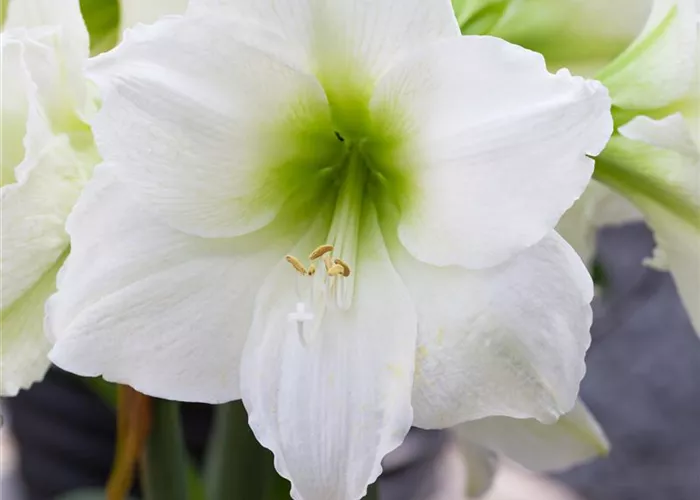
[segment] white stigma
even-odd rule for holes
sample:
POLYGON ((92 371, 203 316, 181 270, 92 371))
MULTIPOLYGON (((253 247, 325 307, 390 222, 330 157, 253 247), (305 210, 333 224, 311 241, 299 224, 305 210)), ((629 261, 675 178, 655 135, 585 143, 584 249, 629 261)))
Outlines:
POLYGON ((296 305, 296 310, 293 312, 288 314, 288 320, 296 324, 297 333, 303 346, 307 345, 307 340, 304 333, 304 326, 306 322, 311 322, 314 318, 314 314, 306 310, 306 305, 302 302, 298 302, 296 305))

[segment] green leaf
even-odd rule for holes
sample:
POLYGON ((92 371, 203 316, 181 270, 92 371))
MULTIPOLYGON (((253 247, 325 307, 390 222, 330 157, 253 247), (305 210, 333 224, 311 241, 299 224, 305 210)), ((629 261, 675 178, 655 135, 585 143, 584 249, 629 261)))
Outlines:
POLYGON ((205 481, 208 500, 289 500, 290 484, 274 471, 272 454, 258 443, 248 425, 248 417, 241 401, 216 406, 214 425, 209 444, 205 470, 205 481))
POLYGON ((90 46, 91 54, 95 55, 113 48, 117 44, 120 34, 120 8, 118 0, 80 0, 80 4, 83 17, 90 35, 90 46))
POLYGON ((117 391, 118 385, 106 381, 100 377, 76 377, 84 383, 108 406, 113 409, 117 407, 117 391))
POLYGON ((367 494, 364 498, 363 500, 380 500, 379 488, 379 484, 377 480, 376 482, 368 486, 367 494))
POLYGON ((141 474, 143 492, 145 500, 188 500, 188 462, 180 418, 179 403, 165 400, 153 399, 153 425, 142 461, 141 474))

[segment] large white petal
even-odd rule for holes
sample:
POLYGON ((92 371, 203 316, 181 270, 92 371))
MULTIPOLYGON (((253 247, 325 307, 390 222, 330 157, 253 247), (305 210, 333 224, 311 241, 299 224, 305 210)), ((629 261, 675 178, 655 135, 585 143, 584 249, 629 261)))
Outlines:
POLYGON ((125 187, 111 178, 108 165, 96 169, 95 179, 89 183, 69 219, 68 230, 71 237, 71 252, 59 276, 57 293, 49 300, 47 308, 47 330, 55 344, 49 357, 60 367, 83 376, 103 375, 107 380, 127 384, 146 394, 176 400, 218 403, 239 398, 239 358, 252 316, 254 297, 271 264, 284 254, 298 237, 271 232, 279 227, 272 224, 269 231, 239 239, 216 240, 193 237, 170 228, 134 201, 125 187))
POLYGON ((371 83, 380 76, 400 53, 413 50, 422 45, 443 37, 455 37, 459 35, 459 28, 449 0, 382 0, 343 2, 328 2, 313 0, 257 0, 253 2, 246 0, 192 0, 191 9, 212 14, 227 11, 256 22, 283 35, 289 42, 303 48, 312 64, 324 78, 324 85, 331 87, 331 93, 339 92, 353 84, 370 84, 365 90, 371 90, 371 83), (343 77, 352 80, 342 82, 343 77))
MULTIPOLYGON (((410 399, 416 341, 416 319, 411 300, 390 262, 372 209, 367 204, 357 264, 353 270, 356 281, 352 307, 348 310, 328 309, 319 324, 317 332, 305 346, 288 318, 297 301, 297 275, 285 261, 272 272, 256 302, 255 320, 244 353, 242 372, 243 401, 250 415, 250 424, 259 441, 274 452, 277 471, 291 480, 295 500, 356 500, 364 495, 367 485, 375 480, 381 471, 380 460, 401 443, 411 424, 412 418, 410 399)), ((313 233, 300 244, 299 253, 304 254, 317 243, 317 233, 313 233)))
POLYGON ((699 17, 700 12, 697 0, 655 0, 647 25, 634 43, 614 61, 600 72, 597 76, 609 89, 615 105, 627 109, 645 110, 666 106, 684 97, 697 77, 698 63, 700 56, 698 41, 699 17))
POLYGON ((165 15, 172 14, 179 14, 184 13, 189 0, 120 0, 119 4, 120 8, 120 25, 122 30, 132 27, 139 23, 149 24, 154 22, 165 15))
POLYGON ((593 160, 586 156, 599 153, 609 138, 612 128, 609 96, 599 83, 572 76, 563 69, 554 76, 548 72, 540 55, 492 37, 463 37, 453 41, 437 43, 399 64, 380 81, 372 103, 376 127, 392 142, 375 144, 398 174, 408 178, 406 192, 400 202, 402 211, 399 232, 402 241, 413 255, 422 261, 438 265, 457 265, 473 268, 495 265, 543 238, 585 189, 593 170, 593 160))
POLYGON ((540 471, 561 470, 606 454, 609 448, 609 444, 599 424, 583 403, 579 400, 571 411, 559 418, 558 422, 551 424, 543 424, 533 419, 515 419, 507 417, 491 417, 464 423, 454 428, 466 454, 470 454, 470 448, 475 443, 503 454, 531 470, 540 471))
POLYGON ((191 234, 210 237, 226 237, 244 234, 264 226, 273 219, 287 200, 298 191, 314 192, 319 169, 330 165, 341 145, 333 133, 326 98, 316 79, 299 64, 295 53, 276 36, 257 27, 214 17, 165 18, 153 26, 138 26, 127 33, 123 42, 113 51, 95 58, 90 73, 102 90, 104 102, 93 126, 100 153, 112 164, 121 180, 130 186, 136 196, 173 226, 191 234))
POLYGON ((592 281, 579 257, 561 237, 553 232, 538 244, 497 267, 480 271, 468 271, 458 267, 434 267, 416 261, 396 245, 392 247, 392 257, 414 300, 418 312, 419 336, 413 397, 415 425, 425 428, 440 428, 452 426, 464 421, 499 415, 520 418, 531 418, 550 423, 572 408, 585 370, 584 356, 590 340, 592 281))

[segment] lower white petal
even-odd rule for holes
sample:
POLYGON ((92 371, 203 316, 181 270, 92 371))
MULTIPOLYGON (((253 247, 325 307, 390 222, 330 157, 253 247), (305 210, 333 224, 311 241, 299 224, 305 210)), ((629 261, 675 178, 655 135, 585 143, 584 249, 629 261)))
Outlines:
MULTIPOLYGON (((382 458, 401 443, 411 424, 412 416, 410 397, 415 353, 416 319, 410 298, 390 262, 372 210, 366 216, 360 232, 361 240, 356 271, 354 298, 350 309, 328 308, 308 342, 304 342, 288 317, 297 302, 297 275, 286 262, 280 262, 267 280, 257 300, 255 318, 244 353, 242 369, 242 390, 244 403, 250 415, 250 424, 259 441, 275 453, 275 465, 279 473, 291 480, 295 500, 357 500, 365 494, 367 485, 375 481, 380 472, 382 458)), ((318 232, 306 237, 299 247, 302 254, 317 243, 318 232)))
POLYGON ((49 357, 60 367, 83 376, 103 375, 106 380, 127 384, 146 394, 176 400, 218 403, 239 398, 239 365, 240 353, 251 321, 254 295, 272 263, 289 248, 283 232, 257 234, 245 239, 209 240, 190 236, 169 228, 132 200, 129 190, 112 179, 108 165, 96 169, 95 179, 89 183, 68 222, 68 230, 72 239, 71 253, 59 276, 58 291, 47 303, 47 328, 55 343, 49 357))
POLYGON ((572 408, 585 370, 584 355, 590 342, 592 281, 579 257, 561 237, 552 232, 546 239, 498 267, 476 272, 454 267, 438 268, 419 263, 398 248, 392 255, 399 271, 409 289, 418 310, 419 336, 413 397, 416 426, 427 428, 451 427, 463 421, 498 415, 552 422, 572 408))
POLYGON ((503 454, 531 470, 540 471, 562 470, 572 466, 606 454, 610 446, 599 424, 583 403, 579 400, 572 411, 562 416, 555 424, 543 424, 533 419, 515 419, 507 417, 491 417, 461 424, 455 428, 458 438, 466 453, 471 453, 470 448, 475 443, 503 454))

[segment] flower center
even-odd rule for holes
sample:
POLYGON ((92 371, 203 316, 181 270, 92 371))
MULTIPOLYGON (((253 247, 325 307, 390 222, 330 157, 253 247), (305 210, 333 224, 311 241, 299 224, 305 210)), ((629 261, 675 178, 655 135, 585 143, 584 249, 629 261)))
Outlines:
POLYGON ((368 176, 368 170, 356 148, 350 146, 347 151, 339 169, 340 185, 326 241, 311 252, 308 258, 310 264, 306 267, 299 258, 288 254, 285 258, 299 275, 298 290, 299 300, 294 311, 289 314, 289 320, 297 324, 297 330, 303 342, 309 341, 304 329, 306 322, 318 326, 327 308, 334 307, 344 310, 351 309, 356 274, 351 267, 357 266, 357 260, 362 212, 368 176))

